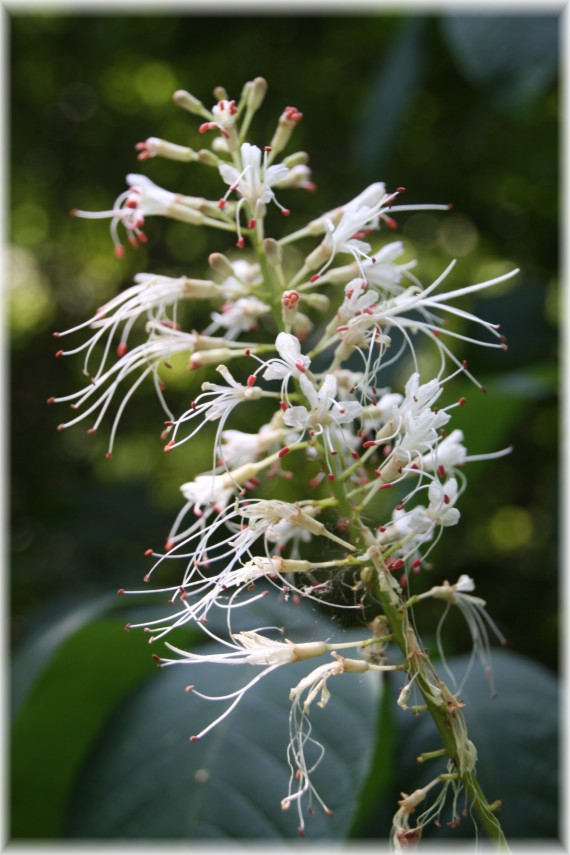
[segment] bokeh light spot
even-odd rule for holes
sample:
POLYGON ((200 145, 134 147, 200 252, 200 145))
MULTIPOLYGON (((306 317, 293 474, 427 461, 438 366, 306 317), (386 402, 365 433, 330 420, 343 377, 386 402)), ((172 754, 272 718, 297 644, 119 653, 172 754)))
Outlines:
POLYGON ((511 505, 499 509, 492 518, 489 526, 491 539, 496 547, 502 551, 507 552, 517 551, 528 545, 534 534, 534 525, 532 517, 526 509, 511 505))

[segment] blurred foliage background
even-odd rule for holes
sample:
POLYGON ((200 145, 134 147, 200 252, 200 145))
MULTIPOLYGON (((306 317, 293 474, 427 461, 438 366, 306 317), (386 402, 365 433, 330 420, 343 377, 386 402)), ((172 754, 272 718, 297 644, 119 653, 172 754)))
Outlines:
MULTIPOLYGON (((41 667, 60 641, 82 626, 87 637, 75 647, 76 667, 108 668, 105 690, 69 700, 82 708, 80 725, 64 717, 72 748, 59 748, 55 765, 63 770, 53 787, 63 805, 74 773, 118 698, 149 669, 143 639, 117 635, 114 624, 99 624, 95 651, 87 625, 115 588, 140 585, 145 548, 161 544, 179 505, 179 485, 201 469, 195 451, 164 456, 159 436, 161 412, 151 389, 127 409, 112 462, 105 459, 106 431, 87 437, 83 426, 57 433, 63 414, 45 406, 46 398, 78 389, 80 361, 52 359, 57 346, 50 333, 81 322, 140 271, 205 276, 208 252, 227 249, 221 237, 157 218, 148 221, 149 245, 116 260, 106 222, 70 219, 69 209, 105 210, 124 188, 125 173, 143 172, 167 189, 218 198, 220 182, 205 168, 162 161, 136 162, 134 144, 152 135, 199 148, 198 121, 172 104, 172 91, 184 87, 210 107, 213 87, 221 83, 236 97, 245 81, 261 74, 269 80, 269 93, 253 127, 254 142, 265 145, 285 104, 304 112, 293 145, 309 152, 318 194, 282 194, 299 222, 345 202, 374 180, 407 187, 406 202, 453 202, 450 215, 423 213, 399 216, 400 235, 419 260, 418 275, 427 283, 457 257, 454 288, 520 266, 518 279, 471 301, 468 308, 501 325, 510 347, 504 355, 467 347, 463 355, 489 391, 484 397, 474 388, 452 425, 464 428, 470 453, 488 452, 512 443, 515 451, 508 459, 471 466, 460 526, 446 532, 434 555, 439 579, 471 574, 512 649, 557 672, 559 643, 557 526, 559 513, 558 382, 558 271, 559 161, 558 18, 551 14, 495 16, 388 14, 208 17, 202 14, 74 14, 44 11, 40 14, 14 14, 10 20, 10 202, 9 292, 11 369, 11 580, 12 636, 17 664, 14 701, 21 702, 13 757, 15 837, 55 837, 64 834, 64 820, 49 805, 28 810, 30 763, 38 741, 25 751, 37 721, 27 707, 42 678, 41 667)), ((62 719, 47 690, 34 713, 60 727, 62 719)), ((459 623, 449 631, 450 653, 465 651, 465 632, 459 623)))

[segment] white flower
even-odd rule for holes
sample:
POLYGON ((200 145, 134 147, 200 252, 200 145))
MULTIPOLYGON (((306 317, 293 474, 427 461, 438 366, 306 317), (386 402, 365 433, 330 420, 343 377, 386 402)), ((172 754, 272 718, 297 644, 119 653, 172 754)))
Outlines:
MULTIPOLYGON (((219 130, 223 137, 229 138, 235 126, 237 114, 237 108, 234 100, 222 99, 213 106, 210 116, 212 120, 202 124, 199 128, 200 134, 210 130, 219 130)), ((206 111, 205 115, 209 115, 206 111)))
POLYGON ((243 143, 240 150, 242 166, 241 170, 228 163, 222 163, 219 168, 222 179, 230 186, 226 194, 219 202, 219 206, 222 210, 231 192, 237 191, 240 196, 236 211, 236 219, 238 230, 238 246, 242 241, 239 224, 239 218, 241 206, 245 202, 248 207, 250 218, 248 227, 253 228, 258 217, 263 216, 268 203, 274 202, 286 216, 290 212, 279 204, 272 189, 273 186, 287 179, 289 171, 287 167, 282 164, 267 166, 267 152, 265 152, 262 166, 262 152, 258 147, 249 143, 243 143))
POLYGON ((126 176, 129 189, 117 198, 111 211, 91 212, 74 209, 72 215, 84 218, 111 218, 111 234, 115 248, 116 255, 121 258, 124 254, 124 249, 118 236, 118 225, 122 224, 126 230, 129 241, 135 247, 140 243, 147 243, 147 237, 142 230, 147 216, 165 216, 193 224, 205 223, 205 217, 191 204, 184 204, 192 200, 188 197, 184 197, 161 188, 144 175, 130 174, 126 176))
POLYGON ((211 316, 213 323, 204 330, 204 334, 211 335, 221 329, 225 329, 225 339, 236 340, 242 333, 256 330, 259 318, 271 311, 270 306, 258 299, 250 296, 241 298, 234 302, 227 303, 223 308, 221 313, 213 312, 211 316))
POLYGON ((227 300, 233 302, 240 298, 250 296, 252 290, 252 286, 257 285, 261 282, 261 277, 259 265, 251 263, 244 259, 236 259, 229 264, 228 273, 231 269, 231 274, 226 276, 222 282, 220 287, 224 295, 227 300))
POLYGON ((402 264, 397 264, 393 261, 404 253, 404 244, 400 241, 394 241, 385 245, 379 250, 375 251, 373 259, 363 261, 362 266, 364 274, 369 285, 381 288, 391 293, 396 293, 402 289, 401 282, 404 275, 417 264, 415 260, 402 264))
POLYGON ((309 716, 311 704, 318 698, 317 705, 322 708, 327 704, 330 697, 327 683, 331 677, 340 675, 346 672, 361 673, 368 671, 372 666, 364 660, 346 659, 333 653, 334 660, 318 667, 301 680, 290 692, 291 708, 289 718, 289 742, 287 754, 290 771, 288 793, 281 803, 283 810, 288 810, 293 802, 296 802, 299 825, 298 831, 302 837, 304 833, 304 820, 302 808, 302 801, 306 796, 308 813, 312 813, 312 800, 316 800, 327 815, 332 815, 332 811, 326 806, 312 782, 311 777, 324 755, 324 747, 312 737, 309 716))
POLYGON ((337 311, 337 318, 340 324, 345 324, 354 317, 364 314, 370 314, 374 305, 378 300, 378 295, 373 289, 369 289, 366 280, 356 278, 349 282, 345 288, 345 296, 343 302, 337 311))
POLYGON ((177 328, 175 308, 180 299, 206 299, 217 296, 221 287, 209 280, 194 280, 184 276, 173 278, 166 276, 142 273, 135 276, 135 285, 122 292, 99 308, 94 316, 87 321, 63 332, 53 333, 57 339, 87 328, 96 330, 88 340, 78 347, 69 351, 61 351, 59 355, 69 355, 85 351, 84 374, 88 375, 89 360, 95 346, 100 342, 106 342, 99 369, 94 376, 98 377, 104 368, 115 334, 122 329, 121 335, 116 348, 117 355, 122 356, 126 353, 129 335, 138 318, 145 313, 148 321, 168 327, 177 328), (171 315, 166 311, 174 307, 171 315))
POLYGON ((437 525, 446 527, 454 525, 458 523, 460 516, 459 510, 453 506, 457 498, 457 482, 455 478, 449 478, 443 485, 437 480, 432 481, 428 489, 429 505, 426 511, 426 515, 437 525))
POLYGON ((464 464, 467 458, 467 451, 463 443, 464 436, 462 430, 456 429, 441 440, 433 450, 428 454, 424 455, 421 462, 424 469, 431 470, 441 469, 442 471, 451 470, 464 464))
POLYGON ((292 406, 285 411, 283 417, 285 424, 303 432, 307 430, 313 436, 323 435, 326 441, 325 449, 326 453, 337 453, 333 441, 332 431, 355 421, 362 412, 362 405, 355 401, 346 401, 338 402, 335 398, 337 390, 337 381, 335 375, 331 374, 326 377, 319 390, 306 376, 301 375, 299 380, 303 393, 309 402, 310 410, 303 406, 292 406))
POLYGON ((206 422, 219 420, 220 424, 216 436, 214 447, 216 452, 219 448, 220 437, 227 419, 235 407, 244 402, 257 400, 265 394, 260 387, 243 385, 235 380, 226 365, 221 365, 216 368, 226 381, 226 386, 205 381, 202 385, 203 392, 196 399, 189 410, 173 422, 173 434, 172 438, 165 447, 167 451, 189 440, 203 427, 206 422), (188 422, 198 421, 197 426, 182 439, 176 439, 180 429, 188 422))
MULTIPOLYGON (((489 627, 503 646, 507 643, 505 638, 485 609, 486 603, 483 599, 472 595, 475 585, 473 579, 466 574, 462 574, 453 586, 446 582, 440 586, 436 586, 417 596, 419 600, 431 597, 444 600, 450 606, 456 606, 462 614, 467 624, 472 642, 472 653, 471 660, 462 681, 461 687, 467 678, 474 658, 479 658, 494 693, 490 646, 488 630, 489 627)), ((444 652, 439 644, 442 658, 445 664, 444 652)), ((442 618, 442 623, 445 618, 447 611, 442 618)))
POLYGON ((290 377, 298 378, 307 372, 311 363, 310 358, 302 354, 300 340, 290 333, 280 332, 276 339, 275 346, 280 358, 275 357, 268 360, 264 363, 265 369, 262 376, 267 380, 282 380, 281 394, 283 399, 287 401, 287 388, 290 377))
POLYGON ((126 392, 118 408, 111 430, 107 457, 111 456, 114 439, 121 416, 130 398, 147 376, 151 376, 160 402, 169 419, 174 418, 164 399, 164 384, 159 374, 162 365, 169 366, 169 360, 176 354, 191 353, 195 350, 199 336, 170 329, 161 324, 149 322, 147 328, 150 334, 148 341, 125 353, 107 370, 103 372, 104 360, 87 388, 66 396, 49 398, 48 403, 57 403, 70 402, 73 409, 78 409, 88 405, 79 416, 59 425, 57 429, 61 430, 76 424, 93 413, 98 412, 97 418, 87 433, 95 433, 123 382, 134 374, 138 375, 126 392))
MULTIPOLYGON (((277 426, 272 422, 261 427, 257 433, 249 433, 237 430, 224 430, 221 436, 222 444, 220 451, 222 463, 228 468, 234 468, 253 461, 273 447, 282 442, 288 433, 284 428, 277 426)), ((279 418, 282 414, 278 410, 279 418)))

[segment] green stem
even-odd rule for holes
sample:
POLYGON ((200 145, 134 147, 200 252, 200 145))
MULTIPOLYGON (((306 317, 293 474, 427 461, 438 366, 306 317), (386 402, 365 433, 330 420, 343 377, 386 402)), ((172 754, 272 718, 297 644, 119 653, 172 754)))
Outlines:
POLYGON ((442 740, 445 752, 455 762, 458 776, 486 833, 499 851, 508 852, 509 848, 499 821, 494 812, 496 804, 491 805, 486 798, 476 778, 471 745, 467 737, 467 726, 461 709, 463 705, 450 691, 437 674, 426 652, 421 647, 399 586, 385 566, 382 556, 371 531, 358 519, 340 480, 336 478, 329 483, 340 512, 344 516, 352 542, 360 549, 368 552, 370 559, 369 567, 361 575, 381 606, 388 623, 394 641, 409 664, 409 668, 442 740))
POLYGON ((275 323, 278 331, 284 331, 283 315, 282 310, 282 289, 277 281, 273 270, 267 259, 266 255, 263 248, 263 227, 261 219, 257 224, 255 236, 252 234, 252 241, 254 245, 263 280, 263 285, 264 295, 271 307, 275 323))

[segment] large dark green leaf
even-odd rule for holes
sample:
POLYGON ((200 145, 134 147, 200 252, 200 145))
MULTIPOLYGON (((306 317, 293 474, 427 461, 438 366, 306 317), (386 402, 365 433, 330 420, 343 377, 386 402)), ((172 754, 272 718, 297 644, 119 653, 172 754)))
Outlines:
POLYGON ((558 64, 558 17, 552 14, 543 16, 523 15, 475 15, 455 14, 442 18, 443 33, 457 63, 467 78, 477 85, 487 86, 497 101, 508 106, 518 107, 527 104, 544 92, 554 79, 558 64))

